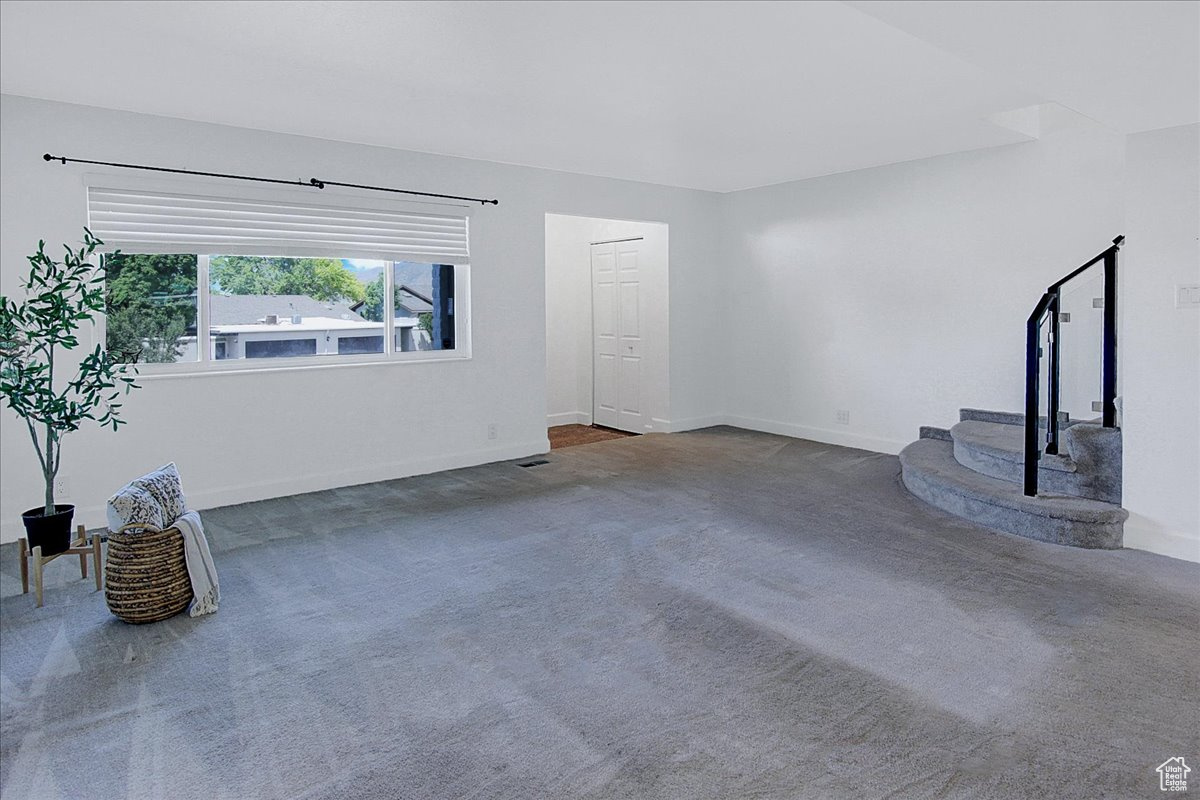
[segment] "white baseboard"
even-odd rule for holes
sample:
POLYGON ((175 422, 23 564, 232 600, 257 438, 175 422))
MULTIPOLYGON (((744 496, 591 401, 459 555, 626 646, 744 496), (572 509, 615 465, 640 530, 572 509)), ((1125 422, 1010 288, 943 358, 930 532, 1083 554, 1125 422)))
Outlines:
POLYGON ((738 416, 728 416, 725 424, 741 428, 848 447, 895 455, 910 442, 893 440, 863 435, 853 432, 819 428, 789 423, 738 416))
POLYGON ((896 455, 909 442, 866 436, 847 431, 827 429, 736 415, 710 415, 679 420, 665 423, 664 430, 674 433, 724 425, 796 438, 896 455))
POLYGON ((673 433, 699 429, 729 424, 729 417, 722 415, 712 415, 708 416, 696 417, 672 421, 662 421, 662 430, 673 433))
MULTIPOLYGON (((199 510, 381 481, 522 458, 550 452, 548 437, 472 451, 434 456, 427 458, 373 465, 351 470, 313 474, 279 480, 229 486, 188 492, 188 506, 199 510)), ((106 527, 106 514, 104 505, 76 507, 75 524, 83 524, 89 529, 106 527)), ((0 542, 11 542, 25 534, 20 519, 11 520, 0 520, 0 542)))
POLYGON ((553 427, 572 424, 592 425, 592 416, 590 412, 578 411, 547 414, 547 427, 553 427))
POLYGON ((1189 535, 1181 531, 1169 530, 1138 514, 1131 514, 1124 527, 1124 547, 1143 550, 1158 554, 1192 562, 1200 562, 1200 539, 1195 534, 1189 535))

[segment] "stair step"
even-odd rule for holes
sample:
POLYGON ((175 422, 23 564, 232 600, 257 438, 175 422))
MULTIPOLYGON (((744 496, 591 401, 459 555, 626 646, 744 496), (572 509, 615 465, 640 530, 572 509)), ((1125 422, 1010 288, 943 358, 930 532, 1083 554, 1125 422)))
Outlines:
MULTIPOLYGON (((1062 430, 1060 434, 1060 454, 1043 454, 1039 460, 1039 492, 1070 495, 1119 504, 1121 499, 1120 431, 1115 429, 1105 429, 1089 423, 1081 423, 1062 430)), ((960 464, 984 475, 1019 484, 1024 480, 1024 426, 967 420, 951 427, 955 458, 960 464)))
MULTIPOLYGON (((1025 417, 1024 413, 968 408, 960 408, 960 421, 976 421, 1018 426, 1025 426, 1025 417)), ((1075 424, 1066 412, 1059 412, 1060 429, 1075 424)), ((1039 420, 1039 425, 1043 427, 1047 424, 1047 418, 1043 415, 1039 420)))
POLYGON ((1036 497, 1026 497, 1018 484, 982 474, 962 465, 955 459, 953 443, 935 439, 919 439, 900 452, 903 482, 914 495, 943 510, 990 528, 1047 542, 1086 548, 1116 549, 1122 547, 1124 522, 1129 513, 1118 505, 1091 499, 1064 495, 1042 494, 1036 497))
MULTIPOLYGON (((966 463, 959 459, 964 465, 993 476, 1007 480, 1018 481, 1022 479, 1024 462, 1024 425, 1004 424, 971 420, 956 423, 951 429, 952 440, 968 452, 986 457, 999 463, 996 468, 1001 469, 1011 466, 1014 470, 1010 473, 995 474, 985 469, 979 469, 974 463, 966 463)), ((1040 470, 1072 473, 1076 472, 1076 466, 1068 455, 1043 453, 1039 463, 1040 470)), ((960 448, 956 446, 956 457, 960 448)))
POLYGON ((919 438, 924 439, 937 439, 947 441, 952 441, 951 431, 948 429, 932 426, 921 426, 919 430, 919 438))

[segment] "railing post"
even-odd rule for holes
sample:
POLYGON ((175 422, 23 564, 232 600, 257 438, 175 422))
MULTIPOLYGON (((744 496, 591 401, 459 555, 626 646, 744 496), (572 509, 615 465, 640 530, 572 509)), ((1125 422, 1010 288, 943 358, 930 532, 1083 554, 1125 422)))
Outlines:
POLYGON ((1103 427, 1116 427, 1117 365, 1117 266, 1118 248, 1123 237, 1119 237, 1104 255, 1104 290, 1102 368, 1102 385, 1103 427))
POLYGON ((1026 366, 1025 423, 1024 437, 1025 441, 1023 481, 1023 493, 1028 496, 1036 496, 1038 488, 1038 471, 1039 447, 1038 426, 1040 331, 1041 308, 1027 321, 1026 366))
POLYGON ((1057 455, 1059 442, 1060 372, 1060 321, 1061 289, 1054 289, 1049 307, 1050 329, 1050 345, 1048 379, 1048 405, 1046 442, 1045 453, 1057 455))

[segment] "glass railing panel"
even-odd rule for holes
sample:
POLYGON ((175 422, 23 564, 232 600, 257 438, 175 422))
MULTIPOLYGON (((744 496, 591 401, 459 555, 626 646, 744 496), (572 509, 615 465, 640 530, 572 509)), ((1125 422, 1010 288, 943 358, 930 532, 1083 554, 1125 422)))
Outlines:
POLYGON ((1039 397, 1038 415, 1039 419, 1038 436, 1038 449, 1040 453, 1045 453, 1047 445, 1047 433, 1045 422, 1048 413, 1051 394, 1052 379, 1051 366, 1051 352, 1052 344, 1050 319, 1048 314, 1042 323, 1040 331, 1040 346, 1042 355, 1039 366, 1039 397))
POLYGON ((1061 287, 1060 304, 1060 341, 1059 345, 1060 371, 1060 410, 1067 412, 1072 420, 1092 420, 1101 417, 1101 412, 1093 409, 1093 405, 1102 399, 1101 379, 1103 338, 1103 269, 1097 265, 1061 287))

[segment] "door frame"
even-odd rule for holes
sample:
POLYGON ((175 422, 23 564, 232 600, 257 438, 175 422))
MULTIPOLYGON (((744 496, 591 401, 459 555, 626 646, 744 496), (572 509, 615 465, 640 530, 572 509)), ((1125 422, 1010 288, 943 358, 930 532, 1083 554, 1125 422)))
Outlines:
MULTIPOLYGON (((574 240, 585 247, 587 290, 577 289, 581 296, 586 290, 587 308, 586 324, 589 352, 588 362, 577 361, 574 374, 582 378, 585 363, 588 370, 589 393, 586 400, 578 394, 572 404, 577 424, 595 424, 595 322, 594 291, 590 248, 594 244, 615 244, 627 241, 650 241, 650 231, 618 235, 620 225, 654 226, 655 247, 661 261, 661 271, 652 271, 657 303, 652 307, 664 309, 661 317, 652 315, 658 349, 653 358, 652 388, 645 402, 646 429, 638 432, 670 431, 670 327, 669 323, 671 242, 670 235, 671 223, 662 219, 627 217, 572 211, 552 211, 545 211, 544 238, 549 241, 550 217, 583 220, 594 223, 600 236, 582 237, 574 240), (605 226, 619 227, 611 236, 603 236, 605 226)), ((546 250, 544 279, 550 275, 550 251, 546 250)), ((569 409, 554 407, 554 417, 561 417, 569 409)), ((551 362, 547 360, 547 388, 551 385, 551 362)), ((544 307, 549 310, 550 294, 544 307)), ((563 421, 552 424, 569 424, 563 421)))

